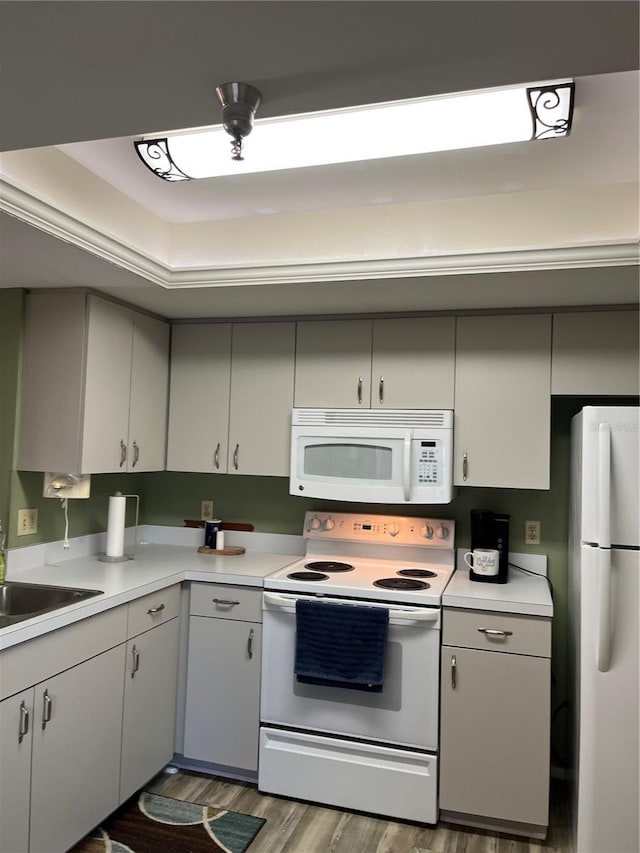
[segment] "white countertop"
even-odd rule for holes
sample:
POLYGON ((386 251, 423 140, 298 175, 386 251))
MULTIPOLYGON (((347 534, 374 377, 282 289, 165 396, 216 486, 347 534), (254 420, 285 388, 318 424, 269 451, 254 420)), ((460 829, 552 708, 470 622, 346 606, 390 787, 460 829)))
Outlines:
POLYGON ((135 559, 120 563, 107 563, 99 561, 96 555, 84 556, 38 567, 24 569, 7 579, 23 582, 102 590, 102 594, 81 602, 0 629, 0 649, 4 649, 135 599, 141 596, 183 581, 199 581, 262 587, 265 576, 299 559, 296 555, 249 551, 239 556, 206 555, 198 553, 196 547, 150 544, 136 546, 135 559))
POLYGON ((500 584, 470 581, 468 569, 456 569, 442 597, 443 606, 449 607, 487 610, 501 612, 549 617, 553 617, 553 603, 546 577, 528 574, 510 566, 507 583, 500 584))

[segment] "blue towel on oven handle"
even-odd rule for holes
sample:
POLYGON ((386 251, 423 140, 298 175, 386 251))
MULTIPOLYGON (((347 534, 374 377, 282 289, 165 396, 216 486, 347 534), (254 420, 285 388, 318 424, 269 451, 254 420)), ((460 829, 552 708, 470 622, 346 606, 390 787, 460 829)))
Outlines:
POLYGON ((385 654, 388 630, 389 612, 387 608, 364 605, 339 604, 303 599, 296 599, 296 641, 294 671, 299 682, 378 692, 382 692, 385 654))

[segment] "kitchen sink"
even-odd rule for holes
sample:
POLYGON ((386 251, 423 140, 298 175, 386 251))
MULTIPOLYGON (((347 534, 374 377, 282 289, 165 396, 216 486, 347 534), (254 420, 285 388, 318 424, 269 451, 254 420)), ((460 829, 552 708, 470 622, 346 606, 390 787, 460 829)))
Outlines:
POLYGON ((92 590, 15 582, 9 581, 0 586, 0 628, 4 627, 29 618, 70 605, 91 597, 102 594, 102 590, 92 590))

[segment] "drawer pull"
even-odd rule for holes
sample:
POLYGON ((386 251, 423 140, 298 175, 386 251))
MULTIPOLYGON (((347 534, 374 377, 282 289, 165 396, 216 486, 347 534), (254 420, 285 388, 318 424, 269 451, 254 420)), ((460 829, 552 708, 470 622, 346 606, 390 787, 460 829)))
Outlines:
POLYGON ((133 679, 138 671, 140 667, 140 653, 135 644, 132 649, 132 663, 131 678, 133 679))
POLYGON ((20 717, 18 738, 18 742, 22 743, 25 736, 29 730, 29 712, 24 701, 21 701, 20 708, 20 717))
POLYGON ((46 689, 43 695, 43 705, 42 726, 43 731, 47 724, 51 719, 52 713, 52 700, 46 689))
POLYGON ((513 632, 508 630, 503 630, 487 628, 478 628, 477 631, 483 633, 488 636, 505 637, 512 636, 513 632))
POLYGON ((239 605, 241 601, 235 600, 228 600, 213 598, 212 601, 218 605, 231 606, 239 605))
POLYGON ((457 665, 456 656, 452 654, 451 661, 451 683, 452 689, 456 689, 457 683, 457 665))
POLYGON ((152 615, 160 612, 164 610, 165 608, 165 604, 163 603, 156 607, 151 609, 147 610, 147 615, 152 615))
POLYGON ((250 629, 248 637, 247 647, 247 651, 249 659, 253 659, 253 647, 254 629, 250 629))

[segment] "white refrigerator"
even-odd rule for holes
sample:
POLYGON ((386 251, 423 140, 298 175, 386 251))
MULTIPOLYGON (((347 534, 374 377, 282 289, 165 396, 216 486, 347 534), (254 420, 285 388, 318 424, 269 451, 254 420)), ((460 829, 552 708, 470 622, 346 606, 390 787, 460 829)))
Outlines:
POLYGON ((574 837, 577 853, 636 853, 640 850, 639 809, 640 729, 639 714, 639 579, 640 575, 639 444, 638 407, 586 407, 572 420, 571 503, 569 555, 569 579, 570 673, 575 711, 575 744, 576 782, 574 806, 574 837))

